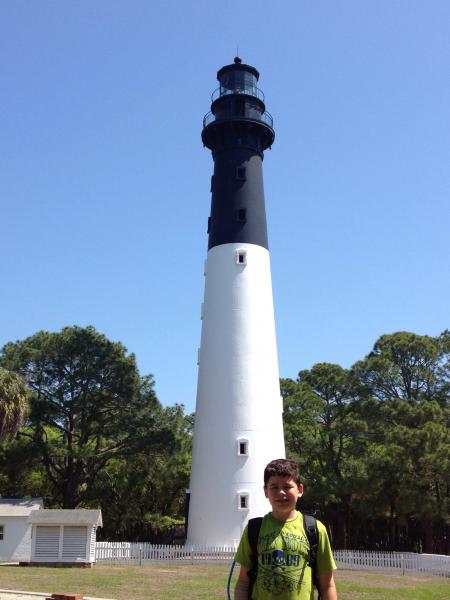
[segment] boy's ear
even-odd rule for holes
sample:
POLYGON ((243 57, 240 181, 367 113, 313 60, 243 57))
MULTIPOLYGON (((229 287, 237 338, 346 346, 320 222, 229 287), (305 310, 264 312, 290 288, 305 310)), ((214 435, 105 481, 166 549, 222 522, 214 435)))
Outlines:
POLYGON ((264 493, 266 498, 268 498, 267 487, 265 484, 263 487, 264 493))
POLYGON ((300 496, 304 495, 303 494, 304 488, 303 489, 303 484, 301 483, 296 487, 298 487, 299 495, 300 496))

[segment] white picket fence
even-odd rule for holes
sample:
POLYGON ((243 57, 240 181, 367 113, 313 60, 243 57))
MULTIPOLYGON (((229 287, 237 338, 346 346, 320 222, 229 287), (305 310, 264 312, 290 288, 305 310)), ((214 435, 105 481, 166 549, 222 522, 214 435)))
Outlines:
POLYGON ((233 560, 236 551, 236 547, 220 546, 215 547, 197 546, 175 545, 153 545, 149 543, 109 542, 96 542, 96 559, 98 562, 102 561, 140 563, 145 562, 186 562, 190 563, 201 562, 228 562, 233 560))
POLYGON ((388 552, 345 550, 333 550, 333 554, 337 564, 338 568, 350 570, 389 571, 404 574, 409 573, 450 577, 450 556, 443 555, 423 554, 404 552, 388 552))
MULTIPOLYGON (((148 543, 110 542, 96 542, 96 561, 101 562, 109 562, 141 564, 147 562, 206 563, 204 562, 227 563, 232 561, 237 548, 222 546, 216 547, 169 545, 155 545, 148 543)), ((333 552, 338 568, 350 570, 390 571, 403 574, 409 573, 450 577, 450 556, 408 553, 346 550, 334 550, 333 552)))

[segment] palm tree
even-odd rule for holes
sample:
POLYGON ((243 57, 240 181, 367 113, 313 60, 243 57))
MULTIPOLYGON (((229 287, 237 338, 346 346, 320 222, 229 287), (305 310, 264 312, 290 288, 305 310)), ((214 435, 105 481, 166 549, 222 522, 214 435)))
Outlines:
POLYGON ((20 375, 0 367, 0 443, 4 441, 8 436, 14 437, 27 418, 30 408, 29 402, 31 393, 28 387, 24 382, 20 375))

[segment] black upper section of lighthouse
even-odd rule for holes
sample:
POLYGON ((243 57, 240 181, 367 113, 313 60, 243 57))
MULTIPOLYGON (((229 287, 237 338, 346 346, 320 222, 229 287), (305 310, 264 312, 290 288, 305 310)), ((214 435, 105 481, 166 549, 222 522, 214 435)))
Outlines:
POLYGON ((240 58, 236 57, 233 64, 223 66, 216 75, 220 85, 212 94, 211 110, 203 119, 202 143, 212 151, 214 163, 214 173, 211 180, 212 201, 208 227, 209 238, 208 249, 218 245, 237 242, 255 244, 268 248, 262 169, 263 152, 272 145, 275 136, 272 117, 265 109, 264 95, 257 85, 259 74, 254 67, 242 63, 240 58))

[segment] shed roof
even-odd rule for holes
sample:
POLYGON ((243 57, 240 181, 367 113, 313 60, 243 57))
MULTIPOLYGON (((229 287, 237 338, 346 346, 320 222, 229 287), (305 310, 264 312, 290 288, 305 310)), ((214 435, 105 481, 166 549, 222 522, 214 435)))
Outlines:
POLYGON ((43 509, 32 511, 27 521, 32 524, 45 525, 92 525, 98 527, 102 527, 102 515, 100 509, 43 509))
POLYGON ((22 499, 0 498, 0 517, 8 517, 29 516, 32 511, 43 508, 43 499, 39 497, 36 498, 22 499))

